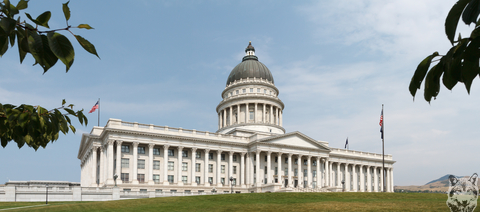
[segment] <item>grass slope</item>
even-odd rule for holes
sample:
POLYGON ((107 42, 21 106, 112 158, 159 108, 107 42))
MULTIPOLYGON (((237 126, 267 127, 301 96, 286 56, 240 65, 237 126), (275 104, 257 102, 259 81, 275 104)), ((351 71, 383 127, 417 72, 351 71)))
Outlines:
MULTIPOLYGON (((446 194, 416 193, 255 193, 251 194, 237 194, 215 195, 180 197, 170 197, 143 199, 125 200, 102 202, 75 202, 53 203, 49 206, 25 208, 11 211, 450 211, 445 203, 447 198, 446 194)), ((3 205, 12 203, 0 203, 0 207, 5 206, 3 205)), ((478 206, 475 211, 480 211, 478 206)))

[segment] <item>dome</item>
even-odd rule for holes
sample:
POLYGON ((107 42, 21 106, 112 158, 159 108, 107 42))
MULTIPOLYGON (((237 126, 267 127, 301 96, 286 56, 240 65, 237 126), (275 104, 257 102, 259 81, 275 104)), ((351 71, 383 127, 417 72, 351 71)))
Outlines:
POLYGON ((247 55, 243 57, 242 62, 235 67, 231 72, 227 80, 226 86, 227 85, 236 80, 244 79, 249 78, 261 78, 269 81, 273 83, 274 81, 273 76, 267 67, 263 63, 259 62, 257 57, 254 54, 255 50, 253 46, 252 46, 251 41, 245 51, 247 55))

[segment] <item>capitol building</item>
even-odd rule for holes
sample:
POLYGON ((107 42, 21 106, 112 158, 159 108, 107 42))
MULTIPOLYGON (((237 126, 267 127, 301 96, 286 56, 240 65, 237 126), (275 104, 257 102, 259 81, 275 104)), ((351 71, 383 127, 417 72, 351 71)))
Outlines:
POLYGON ((215 191, 219 193, 282 192, 323 192, 336 191, 357 192, 382 192, 384 187, 387 192, 393 192, 393 159, 391 155, 385 155, 385 186, 382 179, 382 154, 343 149, 330 147, 328 142, 313 139, 297 130, 288 132, 283 127, 283 114, 285 106, 279 97, 279 89, 275 86, 272 72, 256 57, 254 48, 250 43, 241 62, 233 69, 227 79, 225 88, 221 93, 222 99, 216 108, 218 119, 218 128, 217 132, 201 131, 110 119, 105 127, 94 127, 89 134, 83 134, 78 152, 81 168, 81 187, 113 188, 116 184, 123 192, 171 192, 198 193, 215 191))

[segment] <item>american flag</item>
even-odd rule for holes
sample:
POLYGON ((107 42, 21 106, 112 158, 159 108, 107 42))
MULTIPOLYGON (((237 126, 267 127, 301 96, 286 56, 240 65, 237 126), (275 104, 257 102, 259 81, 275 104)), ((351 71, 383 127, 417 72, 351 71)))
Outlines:
POLYGON ((96 103, 89 112, 90 113, 95 112, 95 110, 99 108, 99 101, 96 102, 96 103))
POLYGON ((381 138, 383 139, 383 110, 382 108, 380 119, 379 125, 381 126, 380 130, 381 134, 381 138))

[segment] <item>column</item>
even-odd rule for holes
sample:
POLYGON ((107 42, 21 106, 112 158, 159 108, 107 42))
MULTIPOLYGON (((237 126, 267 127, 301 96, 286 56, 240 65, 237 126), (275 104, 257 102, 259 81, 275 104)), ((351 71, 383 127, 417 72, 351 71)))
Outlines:
POLYGON ((386 187, 385 185, 386 189, 385 188, 386 192, 390 192, 390 184, 389 180, 390 182, 389 172, 389 168, 385 168, 386 178, 386 187))
POLYGON ((103 184, 104 182, 103 183, 104 169, 104 148, 102 145, 100 148, 100 152, 99 169, 99 184, 103 184))
POLYGON ((276 117, 275 124, 278 125, 279 125, 279 117, 278 119, 279 115, 279 110, 277 106, 276 108, 276 117))
POLYGON ((227 113, 226 108, 222 110, 223 112, 223 126, 226 127, 227 126, 226 119, 226 111, 227 113))
MULTIPOLYGON (((117 145, 116 162, 117 160, 116 167, 116 175, 118 176, 117 180, 117 184, 121 184, 122 183, 121 178, 121 159, 122 155, 121 151, 122 141, 118 141, 117 139, 116 143, 117 145)), ((95 152, 95 158, 96 156, 96 150, 95 152)))
POLYGON ((252 164, 251 157, 251 153, 248 153, 247 151, 246 156, 246 173, 245 171, 246 185, 249 186, 250 186, 252 181, 251 179, 252 173, 251 168, 252 170, 251 166, 252 164))
POLYGON ((307 181, 308 185, 307 186, 308 188, 312 188, 312 176, 311 165, 312 167, 311 162, 311 156, 307 156, 307 181))
POLYGON ((221 129, 222 128, 221 123, 222 121, 221 116, 221 112, 219 112, 218 115, 219 122, 218 123, 218 128, 221 129))
POLYGON ((138 146, 139 142, 133 142, 133 162, 132 160, 133 165, 133 169, 132 184, 137 184, 139 183, 137 179, 138 170, 137 166, 138 164, 137 159, 138 161, 138 146))
POLYGON ((237 115, 236 120, 237 124, 240 124, 240 113, 241 115, 240 110, 240 104, 238 104, 237 107, 237 115))
POLYGON ((204 151, 205 153, 204 162, 205 160, 204 169, 204 184, 205 186, 210 185, 208 179, 209 173, 208 175, 209 171, 209 151, 210 151, 209 149, 205 149, 204 151))
POLYGON ((229 151, 229 155, 228 172, 228 176, 226 178, 226 184, 230 186, 233 186, 229 183, 231 183, 229 179, 231 178, 229 177, 233 177, 233 156, 234 152, 233 151, 229 151))
POLYGON ((345 165, 345 191, 350 191, 350 178, 349 165, 347 162, 345 165))
MULTIPOLYGON (((300 185, 303 185, 304 177, 303 175, 302 164, 303 163, 302 158, 304 156, 300 155, 299 155, 297 159, 297 178, 298 182, 297 187, 300 187, 300 185)), ((278 108, 277 109, 278 111, 278 108)))
POLYGON ((108 140, 107 143, 107 157, 108 155, 107 162, 107 182, 105 183, 112 185, 110 184, 114 184, 113 177, 114 173, 113 172, 113 167, 114 159, 113 150, 113 146, 114 140, 108 140))
POLYGON ((289 153, 291 154, 288 154, 288 187, 291 187, 292 183, 292 157, 293 154, 289 153))
POLYGON ((329 158, 325 159, 325 163, 324 167, 325 171, 325 184, 324 182, 325 187, 330 187, 330 165, 331 167, 329 160, 327 159, 329 158))
POLYGON ((367 166, 367 192, 371 192, 371 170, 370 166, 367 166))
POLYGON ((257 112, 258 114, 257 104, 259 103, 255 103, 254 116, 254 123, 257 123, 258 121, 258 117, 257 119, 258 115, 257 112))
POLYGON ((233 122, 233 117, 232 119, 233 115, 232 117, 233 111, 233 106, 230 106, 229 109, 229 118, 230 116, 229 121, 229 125, 231 126, 233 122))
POLYGON ((216 177, 216 181, 217 187, 221 187, 222 186, 221 181, 221 175, 220 177, 221 173, 221 155, 222 151, 221 150, 217 150, 217 166, 216 177))
POLYGON ((196 160, 197 148, 192 148, 192 152, 191 157, 192 157, 191 170, 190 168, 191 172, 191 176, 189 180, 188 180, 191 184, 192 186, 196 186, 197 184, 195 180, 196 174, 196 160))
POLYGON ((373 169, 373 190, 374 192, 378 192, 378 171, 377 167, 374 166, 373 169))
POLYGON ((103 151, 104 151, 103 156, 103 161, 102 165, 103 169, 103 176, 102 181, 105 185, 106 184, 107 180, 106 181, 108 174, 108 159, 107 155, 108 151, 108 145, 109 144, 105 145, 103 151))
POLYGON ((145 175, 145 181, 149 180, 148 181, 149 186, 150 185, 154 185, 153 176, 153 149, 155 145, 156 144, 150 143, 148 145, 149 154, 148 167, 148 175, 145 175))
POLYGON ((319 162, 321 162, 320 157, 318 157, 316 158, 317 170, 317 174, 316 179, 317 177, 316 183, 317 181, 316 186, 316 188, 322 188, 322 177, 321 179, 322 173, 321 169, 322 164, 319 162))
POLYGON ((278 164, 278 174, 277 172, 278 184, 279 182, 282 186, 281 187, 285 186, 284 185, 282 180, 282 172, 283 174, 282 165, 283 161, 281 155, 282 157, 282 153, 280 152, 279 152, 277 157, 278 159, 277 158, 278 164))
POLYGON ((182 146, 178 146, 177 163, 178 163, 177 166, 178 167, 177 174, 177 185, 181 186, 182 184, 183 186, 182 175, 182 152, 183 148, 182 146))
POLYGON ((383 167, 379 170, 381 170, 379 174, 380 174, 381 178, 380 179, 380 191, 382 192, 386 191, 384 189, 384 172, 383 167))
POLYGON ((272 124, 273 124, 273 119, 274 121, 273 116, 273 105, 270 105, 270 118, 269 123, 272 124))
POLYGON ((240 185, 243 187, 245 187, 245 176, 246 178, 245 169, 245 154, 246 154, 245 152, 241 152, 240 155, 241 155, 240 170, 240 185))
POLYGON ((336 176, 337 174, 336 179, 337 179, 336 183, 337 183, 336 187, 341 187, 341 177, 340 164, 341 163, 337 162, 337 167, 336 176))
POLYGON ((354 192, 358 191, 358 179, 356 170, 356 166, 358 165, 354 164, 352 165, 353 179, 353 191, 356 191, 354 192))
POLYGON ((93 145, 92 150, 93 156, 92 154, 93 169, 91 173, 92 174, 91 176, 94 181, 92 184, 93 187, 93 184, 97 185, 97 164, 98 166, 97 161, 97 151, 99 147, 98 146, 94 146, 93 145))
POLYGON ((364 167, 363 169, 364 165, 360 165, 360 172, 359 170, 360 175, 360 179, 361 183, 360 184, 360 191, 363 192, 365 191, 365 178, 364 167))
POLYGON ((283 116, 282 113, 283 115, 283 110, 280 110, 279 114, 280 126, 283 126, 283 116))
POLYGON ((265 117, 265 113, 266 107, 265 103, 263 103, 262 118, 262 123, 266 123, 265 117))
POLYGON ((261 185, 260 170, 260 151, 258 150, 256 150, 256 185, 257 187, 261 185))
POLYGON ((245 118, 245 123, 248 123, 249 117, 249 109, 248 104, 250 103, 246 103, 245 118))
POLYGON ((163 165, 164 165, 163 170, 163 175, 164 173, 163 180, 164 180, 163 184, 165 185, 169 185, 168 178, 168 153, 169 145, 164 145, 163 148, 164 148, 163 161, 164 162, 163 165))
POLYGON ((393 178, 394 180, 393 175, 393 168, 394 167, 390 168, 390 178, 391 186, 390 184, 391 188, 391 192, 394 192, 394 183, 393 178))
POLYGON ((267 153, 267 180, 266 184, 271 184, 272 182, 271 166, 271 153, 269 150, 267 153))

